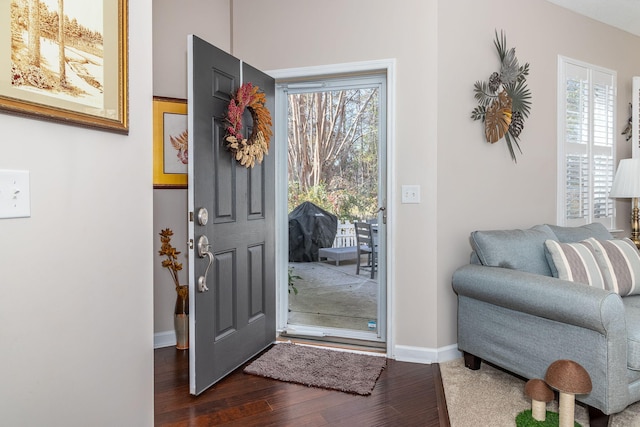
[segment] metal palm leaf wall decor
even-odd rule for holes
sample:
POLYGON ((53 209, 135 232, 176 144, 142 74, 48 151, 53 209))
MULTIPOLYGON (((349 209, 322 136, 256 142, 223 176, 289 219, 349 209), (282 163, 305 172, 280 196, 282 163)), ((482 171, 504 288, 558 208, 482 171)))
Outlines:
POLYGON ((500 71, 492 73, 487 81, 477 81, 474 85, 475 98, 478 102, 478 106, 472 111, 471 116, 472 120, 480 120, 484 123, 486 140, 490 143, 495 143, 504 138, 513 161, 517 163, 515 148, 522 153, 519 143, 520 136, 524 126, 524 122, 530 113, 531 103, 531 93, 526 84, 526 78, 529 72, 529 63, 520 66, 514 48, 506 49, 506 37, 502 30, 499 36, 496 29, 494 44, 496 48, 501 62, 500 71))

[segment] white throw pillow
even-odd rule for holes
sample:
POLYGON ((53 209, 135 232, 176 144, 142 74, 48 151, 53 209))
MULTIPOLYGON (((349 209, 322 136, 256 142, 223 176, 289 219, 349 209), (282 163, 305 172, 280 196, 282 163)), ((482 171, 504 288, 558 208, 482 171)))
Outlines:
POLYGON ((629 238, 606 240, 598 240, 594 238, 590 238, 585 241, 590 243, 593 247, 597 261, 605 281, 607 288, 616 292, 622 296, 640 294, 640 254, 634 243, 629 238))
POLYGON ((545 247, 549 258, 553 264, 552 269, 555 277, 566 280, 584 284, 602 289, 606 289, 606 283, 596 258, 594 250, 591 244, 586 241, 575 243, 563 243, 553 240, 546 240, 545 247))

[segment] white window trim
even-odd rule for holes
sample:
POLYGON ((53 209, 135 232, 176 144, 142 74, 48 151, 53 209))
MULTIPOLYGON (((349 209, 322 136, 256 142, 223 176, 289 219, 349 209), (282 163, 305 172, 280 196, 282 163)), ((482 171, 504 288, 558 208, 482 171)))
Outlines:
MULTIPOLYGON (((557 203, 556 211, 557 217, 555 222, 559 225, 566 225, 566 216, 565 207, 566 193, 565 139, 566 100, 564 88, 565 80, 565 64, 572 64, 612 75, 614 88, 614 95, 617 101, 617 71, 602 67, 582 61, 577 60, 558 54, 557 83, 557 179, 557 203)), ((615 174, 617 163, 617 102, 614 102, 613 115, 613 154, 614 174, 615 174)), ((615 228, 616 220, 616 211, 614 202, 613 209, 612 224, 610 228, 615 228)))

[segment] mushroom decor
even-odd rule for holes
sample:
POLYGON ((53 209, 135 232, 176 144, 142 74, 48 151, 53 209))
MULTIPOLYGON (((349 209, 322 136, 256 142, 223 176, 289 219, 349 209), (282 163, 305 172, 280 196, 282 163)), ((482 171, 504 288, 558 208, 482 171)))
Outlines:
POLYGON ((551 388, 541 379, 530 379, 525 385, 524 391, 526 396, 532 399, 532 417, 538 421, 545 421, 546 417, 546 404, 554 399, 554 394, 551 388))
POLYGON ((581 365, 574 361, 570 360, 557 360, 548 367, 545 378, 546 383, 551 387, 559 392, 559 427, 573 427, 574 423, 575 401, 575 395, 589 393, 592 389, 592 383, 589 374, 581 365))

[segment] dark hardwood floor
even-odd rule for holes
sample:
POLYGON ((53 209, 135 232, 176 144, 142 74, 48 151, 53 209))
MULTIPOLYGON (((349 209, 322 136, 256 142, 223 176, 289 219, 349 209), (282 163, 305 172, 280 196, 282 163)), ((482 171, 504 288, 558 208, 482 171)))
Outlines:
POLYGON ((426 365, 389 360, 370 396, 360 396, 276 381, 246 374, 239 368, 223 380, 196 398, 189 393, 188 352, 169 347, 155 350, 155 426, 213 426, 217 425, 238 426, 399 426, 448 427, 449 423, 438 364, 426 365))

